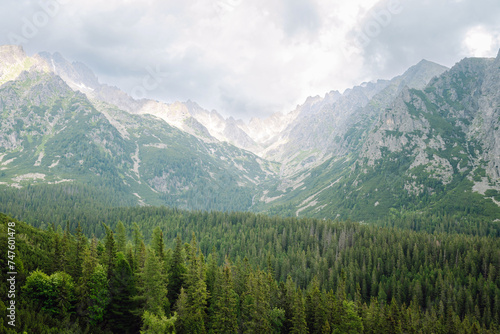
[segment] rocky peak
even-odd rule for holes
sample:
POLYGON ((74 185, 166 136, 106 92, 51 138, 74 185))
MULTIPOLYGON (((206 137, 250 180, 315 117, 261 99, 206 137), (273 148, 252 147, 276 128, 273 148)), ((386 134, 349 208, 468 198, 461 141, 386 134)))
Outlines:
POLYGON ((14 45, 0 45, 0 69, 5 66, 11 65, 21 61, 26 58, 26 54, 23 49, 22 46, 14 45))
POLYGON ((38 54, 51 65, 54 72, 70 84, 74 85, 79 90, 85 91, 98 89, 100 85, 96 76, 86 65, 80 62, 70 62, 57 52, 53 54, 46 52, 42 52, 38 54))
POLYGON ((449 69, 444 66, 438 64, 424 59, 415 65, 409 68, 401 77, 401 81, 400 86, 408 86, 409 88, 422 89, 428 84, 430 79, 434 77, 438 76, 449 69))
POLYGON ((16 79, 23 71, 27 71, 34 69, 37 71, 45 72, 49 71, 48 65, 45 60, 38 56, 28 57, 21 46, 11 45, 0 46, 0 85, 2 85, 8 81, 16 79))

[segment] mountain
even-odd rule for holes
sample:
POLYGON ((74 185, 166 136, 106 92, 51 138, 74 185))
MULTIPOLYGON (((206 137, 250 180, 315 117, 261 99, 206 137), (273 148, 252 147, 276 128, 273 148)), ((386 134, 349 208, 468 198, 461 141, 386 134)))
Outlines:
MULTIPOLYGON (((194 209, 221 210, 246 210, 252 203, 252 192, 261 181, 272 177, 274 165, 248 152, 225 143, 203 140, 168 124, 163 119, 146 114, 130 113, 106 102, 82 93, 81 87, 95 86, 97 81, 85 71, 89 80, 80 82, 79 89, 73 89, 68 85, 69 73, 64 81, 42 56, 26 57, 20 48, 3 47, 0 51, 2 73, 16 77, 0 86, 0 109, 2 113, 0 120, 0 159, 1 169, 0 182, 12 188, 21 188, 39 184, 49 185, 70 184, 91 185, 98 189, 108 189, 130 204, 161 204, 194 209)), ((74 74, 73 78, 82 77, 74 74)))
POLYGON ((499 135, 500 103, 498 80, 500 76, 500 56, 495 59, 468 58, 458 63, 451 69, 432 79, 425 87, 409 86, 405 77, 418 78, 418 68, 427 67, 429 63, 421 63, 408 71, 374 96, 366 106, 357 112, 358 119, 366 119, 347 126, 347 135, 340 139, 341 144, 328 146, 338 152, 333 157, 324 161, 320 166, 298 172, 290 177, 281 179, 281 183, 264 191, 257 206, 259 210, 274 207, 274 212, 321 217, 348 217, 360 220, 372 220, 396 212, 428 212, 451 215, 479 215, 493 220, 499 217, 498 139, 499 135), (338 147, 347 147, 345 151, 338 150, 338 147))
POLYGON ((192 101, 168 103, 145 99, 136 100, 118 88, 102 84, 85 64, 67 61, 61 54, 40 53, 29 58, 19 46, 1 46, 0 51, 0 169, 0 181, 3 187, 0 199, 2 207, 13 207, 14 202, 30 197, 33 202, 42 193, 58 192, 58 200, 68 193, 93 199, 88 205, 166 205, 190 209, 215 210, 248 210, 282 215, 369 220, 409 213, 472 215, 495 219, 498 215, 500 163, 499 127, 500 119, 500 56, 494 59, 468 58, 458 63, 451 69, 423 60, 396 78, 365 83, 342 92, 332 91, 322 96, 311 97, 288 114, 276 113, 265 119, 254 118, 248 122, 222 117, 216 110, 208 111, 192 101), (17 198, 9 203, 2 198, 17 198))

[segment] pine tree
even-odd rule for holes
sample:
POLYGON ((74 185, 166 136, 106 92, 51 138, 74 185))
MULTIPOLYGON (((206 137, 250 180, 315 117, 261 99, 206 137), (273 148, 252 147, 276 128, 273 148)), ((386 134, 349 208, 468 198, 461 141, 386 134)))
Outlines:
POLYGON ((257 273, 250 273, 247 280, 247 288, 243 297, 242 306, 243 330, 246 333, 267 333, 271 332, 271 326, 269 317, 270 313, 269 296, 270 295, 269 288, 267 284, 267 275, 260 271, 255 272, 257 273))
POLYGON ((187 322, 189 318, 188 311, 189 313, 188 306, 188 301, 187 294, 182 286, 179 295, 175 305, 176 315, 177 313, 177 319, 175 323, 175 329, 177 334, 189 334, 190 332, 187 322))
POLYGON ((106 309, 109 302, 109 292, 107 276, 106 272, 103 267, 98 263, 93 272, 90 276, 86 284, 86 286, 89 292, 88 299, 87 315, 89 320, 90 325, 94 328, 98 326, 99 323, 101 323, 105 315, 106 309))
POLYGON ((141 249, 141 244, 143 243, 144 239, 139 227, 137 223, 133 222, 133 248, 134 256, 136 260, 137 263, 139 258, 139 257, 141 249))
POLYGON ((126 253, 126 244, 127 242, 126 229, 122 221, 121 220, 117 222, 116 233, 116 243, 117 251, 120 252, 126 253))
POLYGON ((163 234, 162 230, 158 227, 154 227, 156 228, 153 230, 152 239, 152 248, 156 253, 156 254, 162 263, 165 261, 165 247, 163 238, 163 234))
POLYGON ((205 279, 205 267, 203 259, 197 247, 195 235, 194 234, 189 248, 188 265, 185 278, 187 301, 187 319, 185 319, 186 326, 192 334, 205 333, 206 331, 205 322, 208 294, 205 279))
POLYGON ((319 288, 319 282, 317 278, 318 277, 314 277, 310 285, 310 288, 306 298, 306 317, 308 328, 311 333, 321 333, 323 327, 327 321, 325 312, 324 303, 321 292, 319 288))
POLYGON ((116 260, 116 244, 113 231, 105 224, 103 223, 106 232, 105 241, 105 252, 104 254, 105 264, 107 268, 108 279, 110 279, 115 266, 116 260))
POLYGON ((171 304, 175 303, 179 295, 181 289, 184 284, 185 279, 186 269, 184 262, 184 256, 183 252, 182 241, 179 234, 176 239, 176 243, 174 251, 171 262, 168 284, 168 298, 171 304))
POLYGON ((110 298, 110 302, 108 306, 108 317, 109 327, 113 332, 120 333, 137 333, 139 320, 135 318, 132 312, 134 310, 135 306, 133 299, 136 293, 133 271, 122 252, 118 252, 116 264, 114 268, 109 282, 110 298))
POLYGON ((82 279, 84 282, 88 280, 93 273, 99 261, 98 260, 97 244, 98 242, 94 235, 91 241, 90 247, 84 249, 82 268, 82 279))
POLYGON ((83 233, 83 232, 79 222, 76 231, 76 242, 74 248, 72 259, 70 264, 71 268, 71 272, 70 273, 75 279, 77 281, 79 280, 82 274, 82 267, 84 255, 84 251, 87 247, 88 242, 86 238, 83 233))
POLYGON ((162 274, 162 267, 159 259, 155 252, 151 251, 147 254, 143 273, 141 275, 143 285, 141 289, 141 298, 144 304, 144 310, 148 311, 158 316, 164 316, 169 308, 169 303, 167 297, 167 290, 165 278, 162 274))
POLYGON ((229 262, 226 259, 222 274, 218 276, 214 289, 214 297, 215 297, 211 322, 213 331, 216 333, 237 333, 238 331, 237 313, 238 301, 238 297, 234 290, 231 269, 229 262))
POLYGON ((305 309, 303 297, 301 292, 298 290, 294 292, 294 303, 292 307, 292 312, 293 316, 291 321, 292 325, 291 328, 290 333, 297 334, 304 334, 308 333, 307 326, 305 309))

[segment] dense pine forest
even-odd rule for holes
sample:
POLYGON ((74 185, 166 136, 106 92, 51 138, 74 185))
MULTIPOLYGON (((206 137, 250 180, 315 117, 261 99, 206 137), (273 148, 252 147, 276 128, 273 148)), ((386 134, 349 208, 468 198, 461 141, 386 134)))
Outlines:
MULTIPOLYGON (((1 284, 0 332, 5 333, 479 333, 498 333, 500 321, 500 241, 495 223, 478 222, 450 217, 420 217, 393 212, 391 219, 371 224, 322 220, 272 217, 250 213, 230 213, 185 211, 160 207, 105 209, 82 217, 82 221, 71 219, 55 222, 36 220, 31 225, 0 214, 1 248, 7 254, 9 226, 15 225, 16 255, 16 328, 8 325, 8 285, 1 284)), ((7 256, 0 257, 2 268, 7 268, 7 256)), ((7 281, 7 270, 2 270, 2 283, 7 281)))

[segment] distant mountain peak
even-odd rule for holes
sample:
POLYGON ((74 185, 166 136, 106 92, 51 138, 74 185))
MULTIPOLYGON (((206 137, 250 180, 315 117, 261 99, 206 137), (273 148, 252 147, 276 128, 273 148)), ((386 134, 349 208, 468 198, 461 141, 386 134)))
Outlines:
POLYGON ((24 57, 27 55, 26 54, 22 46, 20 45, 0 45, 0 54, 1 56, 10 55, 16 55, 20 57, 24 57))

